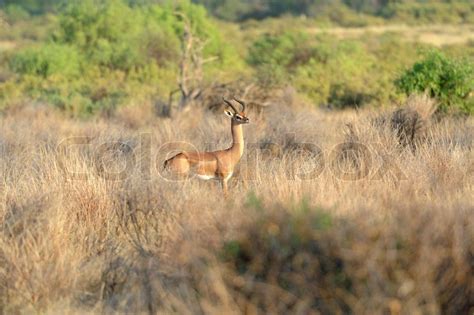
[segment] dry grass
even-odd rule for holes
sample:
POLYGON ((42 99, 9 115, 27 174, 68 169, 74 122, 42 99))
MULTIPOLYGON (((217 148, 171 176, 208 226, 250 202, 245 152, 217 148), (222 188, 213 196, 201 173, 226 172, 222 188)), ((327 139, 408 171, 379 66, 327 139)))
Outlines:
POLYGON ((0 41, 0 52, 13 49, 16 47, 16 43, 12 41, 0 41))
POLYGON ((412 42, 419 42, 439 46, 461 44, 474 40, 474 27, 468 24, 464 25, 435 25, 410 26, 406 25, 385 25, 362 27, 346 28, 342 27, 322 28, 312 28, 308 30, 311 33, 321 34, 320 33, 333 35, 339 38, 357 38, 373 34, 377 35, 386 33, 403 34, 403 39, 412 42))
POLYGON ((199 110, 169 119, 155 118, 152 106, 124 109, 113 118, 88 121, 69 120, 47 108, 26 106, 6 113, 0 118, 0 313, 207 313, 282 313, 289 310, 298 313, 407 313, 448 314, 472 313, 474 244, 473 207, 474 202, 472 137, 474 128, 472 119, 444 119, 424 125, 424 136, 414 144, 416 150, 402 145, 389 120, 390 114, 367 111, 326 112, 304 109, 269 108, 264 114, 249 113, 253 123, 244 130, 248 145, 238 173, 231 181, 232 197, 224 199, 216 183, 193 180, 188 182, 167 182, 158 175, 165 154, 159 147, 171 141, 187 141, 202 149, 222 148, 230 142, 229 124, 224 116, 199 110), (302 179, 299 173, 318 170, 302 179))

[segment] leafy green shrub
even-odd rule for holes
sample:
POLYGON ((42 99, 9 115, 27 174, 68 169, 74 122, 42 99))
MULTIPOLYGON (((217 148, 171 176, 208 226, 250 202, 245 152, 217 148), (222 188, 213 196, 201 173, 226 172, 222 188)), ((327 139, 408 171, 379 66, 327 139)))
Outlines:
POLYGON ((129 102, 142 102, 158 95, 162 96, 167 95, 175 86, 178 64, 181 53, 181 43, 186 23, 190 24, 196 41, 206 42, 203 52, 203 59, 212 56, 218 57, 213 67, 205 67, 205 74, 214 79, 226 69, 236 69, 243 64, 240 58, 229 45, 225 45, 219 29, 208 17, 205 9, 187 0, 162 5, 130 3, 125 0, 75 0, 65 3, 63 9, 59 11, 55 28, 47 42, 43 42, 39 45, 25 48, 13 53, 9 62, 10 69, 19 75, 16 89, 7 88, 1 98, 10 100, 21 90, 25 97, 42 100, 77 116, 89 115, 102 111, 109 111, 122 104, 129 102))
POLYGON ((307 36, 301 33, 286 32, 280 35, 274 35, 266 34, 257 39, 250 47, 247 59, 248 63, 258 68, 258 75, 261 82, 268 85, 279 84, 283 83, 289 79, 288 72, 291 68, 295 68, 302 64, 304 64, 310 60, 312 53, 312 49, 307 36))
POLYGON ((15 4, 11 4, 6 7, 4 11, 6 15, 7 19, 10 23, 14 23, 20 20, 28 19, 27 18, 31 15, 24 8, 20 6, 15 4))
POLYGON ((430 96, 439 100, 440 104, 440 110, 445 111, 451 108, 455 108, 467 113, 474 113, 474 104, 472 98, 472 94, 474 90, 474 68, 473 63, 467 60, 449 58, 439 51, 433 50, 428 53, 424 59, 416 63, 409 69, 404 72, 395 82, 398 89, 407 94, 427 92, 430 96))
POLYGON ((60 17, 60 28, 55 34, 54 38, 56 42, 66 43, 77 46, 88 58, 92 63, 102 65, 110 68, 128 71, 134 67, 141 67, 147 64, 151 58, 162 64, 175 60, 179 53, 179 41, 184 30, 182 17, 174 12, 179 12, 189 20, 196 35, 202 40, 209 42, 203 53, 222 56, 222 42, 216 27, 211 23, 204 8, 193 4, 188 1, 180 1, 174 8, 170 6, 143 6, 131 7, 122 0, 104 0, 98 1, 86 0, 70 2, 60 17))
POLYGON ((368 55, 364 47, 359 42, 347 40, 348 41, 342 41, 336 45, 333 45, 331 53, 326 65, 326 71, 328 79, 331 84, 330 94, 328 98, 328 103, 338 108, 351 107, 357 107, 368 103, 375 96, 378 82, 375 78, 377 77, 373 69, 376 63, 373 57, 368 55))
POLYGON ((11 69, 17 73, 25 75, 35 75, 44 78, 48 77, 54 74, 60 74, 67 77, 77 76, 81 70, 81 57, 75 48, 71 46, 51 43, 43 46, 33 47, 22 50, 12 57, 9 64, 10 64, 11 69))
POLYGON ((117 69, 127 70, 134 66, 138 66, 144 64, 143 55, 140 51, 139 38, 141 27, 142 17, 137 10, 133 10, 122 1, 118 0, 112 0, 100 1, 99 4, 91 0, 84 1, 72 1, 66 8, 60 17, 60 28, 55 34, 54 39, 56 42, 65 43, 78 47, 87 57, 93 64, 97 64, 117 69))
POLYGON ((378 72, 377 64, 375 58, 369 54, 364 46, 359 42, 351 40, 334 41, 328 36, 319 36, 312 38, 308 35, 297 32, 287 32, 280 35, 263 35, 254 42, 250 48, 247 61, 256 67, 256 74, 262 83, 269 85, 293 84, 299 92, 303 92, 318 104, 328 104, 341 108, 351 106, 359 106, 370 102, 375 99, 382 100, 387 98, 385 79, 381 79, 382 74, 378 72))
POLYGON ((400 98, 400 94, 395 91, 393 83, 399 70, 409 65, 417 56, 416 51, 420 44, 406 43, 400 37, 389 34, 383 35, 357 39, 345 39, 336 41, 329 35, 318 36, 314 44, 313 57, 309 63, 297 69, 294 80, 296 87, 309 96, 318 104, 329 104, 337 108, 356 107, 367 105, 379 106, 390 103, 390 101, 400 98))
POLYGON ((52 59, 56 59, 66 48, 75 50, 73 57, 79 54, 88 66, 92 67, 96 65, 114 70, 119 70, 129 72, 133 69, 148 67, 153 61, 164 67, 173 66, 180 54, 180 39, 184 31, 183 20, 182 16, 186 16, 190 23, 196 36, 208 43, 205 48, 204 55, 218 56, 222 60, 230 55, 229 50, 223 43, 218 30, 207 17, 205 9, 188 1, 181 1, 175 7, 152 5, 131 7, 122 0, 80 1, 76 0, 68 3, 60 14, 58 26, 52 37, 52 44, 36 48, 28 48, 14 57, 14 70, 22 74, 35 74, 46 76, 44 65, 50 62, 43 62, 48 52, 52 54, 52 59), (51 45, 59 50, 54 52, 51 45), (182 15, 174 14, 179 11, 182 15))

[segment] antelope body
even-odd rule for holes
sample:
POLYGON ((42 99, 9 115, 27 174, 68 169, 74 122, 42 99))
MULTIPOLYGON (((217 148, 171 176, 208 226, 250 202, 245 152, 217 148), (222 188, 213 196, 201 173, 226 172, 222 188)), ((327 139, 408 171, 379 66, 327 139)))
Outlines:
POLYGON ((225 112, 231 119, 232 146, 228 149, 210 152, 182 152, 165 161, 164 164, 165 169, 175 174, 182 176, 194 174, 199 178, 204 180, 215 179, 220 180, 225 196, 228 192, 227 183, 233 174, 235 166, 239 163, 244 151, 244 141, 242 125, 249 123, 249 119, 245 116, 245 103, 239 100, 233 99, 242 105, 242 111, 238 112, 229 100, 224 99, 224 101, 233 111, 226 110, 225 112))

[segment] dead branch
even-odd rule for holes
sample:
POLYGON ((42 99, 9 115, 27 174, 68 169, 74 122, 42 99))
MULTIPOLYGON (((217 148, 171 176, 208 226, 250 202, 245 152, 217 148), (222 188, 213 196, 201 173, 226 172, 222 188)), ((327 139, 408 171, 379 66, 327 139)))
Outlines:
POLYGON ((169 96, 168 105, 168 115, 172 115, 175 102, 175 95, 180 91, 180 96, 178 101, 177 110, 182 111, 202 95, 203 89, 203 66, 218 59, 217 55, 206 58, 203 58, 203 52, 209 40, 200 38, 194 33, 191 22, 187 16, 181 12, 175 12, 175 15, 182 19, 184 28, 181 43, 181 56, 179 64, 179 71, 177 81, 178 89, 171 92, 169 96))

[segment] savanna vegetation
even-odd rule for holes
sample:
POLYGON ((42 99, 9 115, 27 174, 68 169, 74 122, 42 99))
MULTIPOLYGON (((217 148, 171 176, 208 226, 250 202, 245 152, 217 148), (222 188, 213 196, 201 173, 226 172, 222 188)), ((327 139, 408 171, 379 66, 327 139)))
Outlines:
POLYGON ((311 0, 223 0, 169 1, 137 0, 63 1, 53 0, 0 0, 0 313, 134 313, 225 314, 229 313, 368 314, 472 314, 473 309, 474 209, 474 148, 474 6, 471 1, 311 0), (251 123, 243 128, 247 147, 230 184, 230 196, 225 198, 216 182, 168 181, 162 175, 162 162, 174 152, 191 146, 203 150, 221 149, 230 143, 229 122, 222 113, 222 96, 245 98, 251 123))
MULTIPOLYGON (((415 40, 407 41, 404 32, 363 33, 358 36, 344 36, 335 41, 331 30, 315 32, 317 18, 286 17, 279 20, 247 21, 238 26, 213 19, 203 6, 184 1, 176 3, 130 3, 120 0, 106 0, 98 2, 89 0, 67 2, 55 5, 45 2, 36 6, 5 3, 4 26, 0 36, 7 45, 14 43, 16 49, 6 49, 2 58, 0 97, 3 107, 13 106, 25 99, 48 103, 75 116, 88 116, 103 112, 109 113, 119 106, 148 102, 162 104, 168 101, 168 95, 182 83, 178 79, 183 68, 195 69, 186 74, 188 89, 213 90, 216 84, 231 86, 237 81, 269 89, 294 88, 300 96, 315 106, 344 107, 376 106, 402 100, 404 95, 425 90, 441 101, 443 109, 452 108, 467 113, 472 111, 473 57, 474 53, 473 40, 434 48, 432 44, 415 40), (192 51, 186 53, 188 29, 194 38, 193 58, 186 58, 192 51), (433 76, 427 75, 422 63, 435 68, 433 76), (34 15, 43 10, 49 13, 45 15, 34 15)), ((266 7, 272 12, 273 4, 287 13, 297 13, 309 6, 326 6, 318 3, 270 1, 266 7)), ((331 2, 331 6, 336 5, 355 14, 366 11, 364 4, 357 5, 349 1, 345 4, 331 2)), ((401 6, 380 4, 377 15, 401 6)), ((467 11, 461 16, 471 16, 472 4, 459 2, 467 11)), ((471 24, 462 24, 457 32, 473 32, 471 24)), ((218 9, 214 3, 205 3, 209 7, 218 9)), ((266 102, 265 95, 260 95, 261 101, 266 102)))

